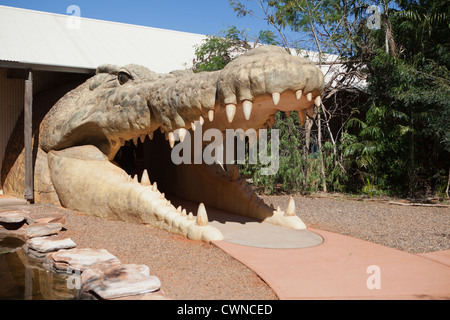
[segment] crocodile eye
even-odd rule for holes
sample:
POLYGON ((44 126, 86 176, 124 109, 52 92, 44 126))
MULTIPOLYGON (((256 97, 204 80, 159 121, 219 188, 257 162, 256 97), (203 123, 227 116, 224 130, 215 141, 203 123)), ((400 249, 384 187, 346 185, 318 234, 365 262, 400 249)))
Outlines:
POLYGON ((131 79, 133 78, 128 74, 124 72, 119 72, 118 76, 118 80, 121 85, 125 84, 127 82, 131 79))

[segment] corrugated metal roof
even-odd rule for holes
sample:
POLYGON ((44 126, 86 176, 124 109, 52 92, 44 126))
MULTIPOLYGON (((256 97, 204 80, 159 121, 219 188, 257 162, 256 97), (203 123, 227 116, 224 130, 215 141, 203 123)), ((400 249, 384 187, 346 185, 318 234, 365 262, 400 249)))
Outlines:
POLYGON ((202 35, 113 22, 83 18, 79 19, 79 28, 73 28, 71 22, 72 16, 16 8, 5 6, 0 6, 0 60, 9 60, 24 63, 94 69, 105 63, 114 64, 121 66, 132 63, 143 65, 156 72, 165 73, 191 66, 194 56, 194 46, 200 44, 206 36, 202 35))

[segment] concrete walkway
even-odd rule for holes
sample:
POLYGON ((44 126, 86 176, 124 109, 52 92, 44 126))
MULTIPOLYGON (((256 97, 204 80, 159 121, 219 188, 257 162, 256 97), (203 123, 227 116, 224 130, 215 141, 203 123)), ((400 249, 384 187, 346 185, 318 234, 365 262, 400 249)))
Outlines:
MULTIPOLYGON (((416 255, 340 234, 310 228, 306 230, 298 231, 259 222, 248 218, 227 213, 208 207, 208 216, 211 224, 220 230, 224 236, 224 241, 217 241, 212 243, 257 273, 274 291, 280 299, 450 299, 450 250, 446 251, 416 255)), ((174 202, 195 213, 198 205, 174 198, 174 202)))
POLYGON ((260 248, 241 245, 225 241, 216 241, 214 244, 251 269, 261 277, 274 291, 280 299, 450 299, 450 250, 437 253, 431 253, 420 255, 415 255, 358 239, 320 230, 308 229, 324 238, 323 244, 307 248, 295 249, 276 249, 260 248))

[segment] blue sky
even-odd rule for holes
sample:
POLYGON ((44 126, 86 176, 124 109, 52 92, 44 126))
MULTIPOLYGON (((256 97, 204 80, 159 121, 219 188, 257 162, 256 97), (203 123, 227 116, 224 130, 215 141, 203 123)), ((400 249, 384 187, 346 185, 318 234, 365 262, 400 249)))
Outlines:
MULTIPOLYGON (((67 8, 71 5, 76 5, 80 8, 82 17, 120 22, 174 30, 208 35, 217 34, 229 26, 234 25, 241 29, 249 29, 249 34, 256 34, 262 29, 268 29, 267 24, 263 21, 251 17, 237 18, 229 4, 228 0, 112 0, 52 0, 0 0, 0 5, 16 7, 62 14, 67 14, 67 8)), ((242 0, 251 7, 258 9, 253 1, 242 0)))

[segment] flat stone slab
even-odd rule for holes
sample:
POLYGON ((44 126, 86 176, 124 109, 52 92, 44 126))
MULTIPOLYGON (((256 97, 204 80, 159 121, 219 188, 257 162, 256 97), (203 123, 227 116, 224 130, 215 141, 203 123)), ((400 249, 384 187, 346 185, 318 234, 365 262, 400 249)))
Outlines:
POLYGON ((56 251, 63 249, 71 249, 76 247, 76 244, 70 238, 62 239, 55 239, 55 237, 38 237, 30 239, 26 242, 27 246, 31 249, 42 253, 46 253, 56 251))
POLYGON ((82 281, 82 291, 86 293, 93 293, 102 299, 114 299, 145 294, 160 290, 161 284, 159 279, 155 276, 149 276, 149 268, 145 265, 127 264, 115 266, 105 269, 89 269, 82 273, 81 277, 82 281))
POLYGON ((58 233, 62 228, 62 224, 60 223, 35 223, 33 224, 28 226, 28 227, 25 231, 25 235, 29 238, 31 238, 47 236, 58 233))
POLYGON ((67 250, 63 249, 53 253, 49 253, 46 258, 46 265, 54 270, 58 272, 77 271, 83 272, 90 268, 106 268, 119 265, 120 264, 120 260, 105 249, 80 249, 76 248, 67 250))
POLYGON ((11 211, 6 211, 0 212, 0 223, 20 223, 24 221, 29 215, 29 212, 24 210, 9 210, 11 211))
POLYGON ((58 233, 62 228, 62 224, 60 223, 35 223, 30 225, 26 228, 25 233, 26 237, 30 238, 47 236, 50 235, 58 233))
POLYGON ((44 212, 34 212, 30 213, 29 219, 31 223, 61 223, 63 226, 65 223, 65 216, 61 213, 55 211, 51 211, 51 212, 46 211, 44 212))

